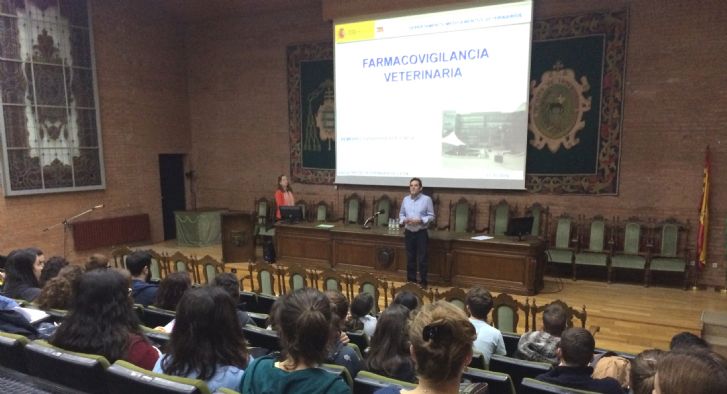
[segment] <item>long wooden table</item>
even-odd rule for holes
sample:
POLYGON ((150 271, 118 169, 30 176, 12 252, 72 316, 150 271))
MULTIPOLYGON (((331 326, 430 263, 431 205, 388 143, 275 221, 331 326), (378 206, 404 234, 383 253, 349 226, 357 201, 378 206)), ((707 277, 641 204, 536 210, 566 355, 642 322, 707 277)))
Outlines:
MULTIPOLYGON (((518 241, 516 237, 497 236, 488 240, 472 240, 473 234, 456 233, 430 230, 429 248, 429 269, 428 280, 430 284, 465 287, 480 285, 495 291, 527 295, 536 294, 543 287, 543 272, 545 261, 545 244, 540 238, 531 237, 518 241)), ((374 273, 392 279, 404 281, 406 277, 406 254, 403 237, 404 230, 389 230, 383 226, 364 230, 359 226, 339 224, 329 228, 321 227, 316 224, 303 223, 299 224, 276 224, 277 257, 284 262, 296 262, 304 265, 323 268, 334 268, 341 271, 364 272, 374 273)))

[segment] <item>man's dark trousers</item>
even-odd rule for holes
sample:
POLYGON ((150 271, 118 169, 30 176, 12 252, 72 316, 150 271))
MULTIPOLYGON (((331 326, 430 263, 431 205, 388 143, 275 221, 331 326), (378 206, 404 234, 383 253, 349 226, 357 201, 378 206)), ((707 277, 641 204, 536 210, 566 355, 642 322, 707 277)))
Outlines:
POLYGON ((425 229, 414 232, 405 229, 405 244, 407 255, 407 281, 417 283, 417 264, 420 278, 419 282, 424 288, 428 284, 427 280, 428 258, 427 252, 428 240, 428 231, 425 229))

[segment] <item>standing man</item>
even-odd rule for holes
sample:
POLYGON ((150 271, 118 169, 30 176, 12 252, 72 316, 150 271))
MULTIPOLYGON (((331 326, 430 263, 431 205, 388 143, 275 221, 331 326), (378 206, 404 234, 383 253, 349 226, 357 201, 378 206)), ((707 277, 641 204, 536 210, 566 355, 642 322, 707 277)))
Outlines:
POLYGON ((425 288, 427 287, 427 275, 428 263, 427 258, 428 236, 427 228, 430 222, 434 221, 433 203, 430 197, 421 193, 423 188, 421 180, 415 177, 410 180, 409 185, 410 194, 403 199, 399 215, 399 224, 405 226, 405 245, 407 253, 407 282, 417 282, 417 269, 418 267, 420 280, 418 283, 425 288))

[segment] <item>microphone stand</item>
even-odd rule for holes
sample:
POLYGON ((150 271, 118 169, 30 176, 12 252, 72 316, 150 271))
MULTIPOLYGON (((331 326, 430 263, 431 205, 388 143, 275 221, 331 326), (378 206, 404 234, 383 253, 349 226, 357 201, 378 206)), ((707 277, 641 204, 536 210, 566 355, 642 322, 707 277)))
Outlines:
POLYGON ((65 218, 60 222, 45 228, 41 231, 46 232, 63 224, 63 258, 66 259, 66 254, 67 246, 66 248, 67 240, 67 236, 68 228, 72 225, 72 221, 93 211, 102 208, 105 204, 100 204, 86 210, 70 217, 69 218, 65 218))

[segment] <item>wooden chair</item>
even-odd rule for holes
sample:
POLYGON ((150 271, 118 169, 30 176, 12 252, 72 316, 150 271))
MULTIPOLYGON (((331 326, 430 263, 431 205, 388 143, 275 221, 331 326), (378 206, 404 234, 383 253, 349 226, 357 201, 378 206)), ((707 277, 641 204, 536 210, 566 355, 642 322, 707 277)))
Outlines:
POLYGON ((525 212, 525 216, 533 217, 533 226, 531 231, 531 235, 536 236, 543 238, 547 238, 548 222, 549 212, 549 208, 543 206, 539 203, 535 203, 526 208, 525 212))
MULTIPOLYGON (((273 225, 275 218, 275 208, 274 203, 272 203, 266 197, 262 197, 254 201, 255 211, 255 226, 254 233, 257 239, 266 236, 274 236, 274 229, 273 225)), ((261 244, 261 240, 259 239, 257 244, 261 244)))
POLYGON ((199 277, 199 271, 201 270, 205 279, 205 284, 210 284, 218 274, 224 273, 224 263, 220 262, 208 255, 206 255, 201 259, 194 261, 195 266, 195 270, 199 277))
POLYGON ((250 276, 251 288, 255 293, 276 296, 283 293, 280 283, 276 292, 275 281, 278 276, 278 267, 273 264, 262 262, 258 263, 249 263, 248 268, 250 276), (256 286, 254 278, 258 281, 256 286))
POLYGON ((511 296, 505 293, 501 293, 493 299, 493 307, 492 311, 493 325, 494 327, 503 332, 516 333, 519 320, 519 312, 523 310, 525 321, 525 332, 528 332, 530 328, 528 321, 530 310, 530 306, 528 300, 524 304, 516 300, 511 296))
POLYGON ((631 217, 622 222, 617 218, 614 219, 614 241, 611 245, 611 261, 608 272, 607 280, 610 284, 612 280, 612 273, 614 269, 636 271, 640 272, 643 279, 644 286, 647 286, 646 269, 646 264, 648 256, 648 244, 647 240, 648 236, 644 236, 645 230, 644 224, 638 217, 631 217))
POLYGON ((282 293, 285 294, 302 288, 311 287, 312 277, 310 272, 299 264, 290 264, 286 266, 280 266, 278 271, 280 283, 282 284, 282 293), (287 275, 287 287, 285 279, 287 275))
POLYGON ((607 275, 610 262, 610 250, 612 242, 610 231, 607 221, 602 215, 597 215, 588 220, 582 217, 580 218, 579 245, 578 249, 574 255, 572 272, 573 280, 577 280, 577 270, 579 266, 602 267, 607 275), (580 246, 586 246, 585 248, 580 246))
POLYGON ((551 234, 549 238, 552 242, 546 251, 548 262, 551 267, 559 266, 566 267, 571 270, 571 275, 573 275, 574 257, 574 253, 577 247, 578 239, 573 230, 574 226, 573 220, 569 215, 564 213, 558 217, 555 223, 551 234))
POLYGON ((424 304, 427 299, 429 304, 434 302, 434 292, 430 289, 426 290, 419 285, 415 283, 408 282, 404 284, 397 288, 393 283, 391 289, 392 300, 395 298, 397 293, 402 292, 409 292, 415 295, 417 298, 420 306, 424 304))
POLYGON ((652 229, 650 247, 652 253, 647 261, 646 270, 646 287, 650 285, 653 272, 665 272, 678 273, 683 275, 683 285, 686 290, 689 282, 689 263, 690 251, 688 242, 689 230, 689 220, 684 225, 673 218, 670 218, 659 223, 652 229))
POLYGON ((301 208, 302 216, 302 221, 310 221, 310 214, 308 206, 308 203, 304 200, 301 199, 297 201, 296 200, 295 205, 300 207, 301 208))
POLYGON ((490 204, 489 209, 489 223, 488 227, 490 235, 504 235, 507 231, 510 218, 514 216, 514 210, 504 199, 495 204, 490 204))
POLYGON ((321 222, 323 223, 331 221, 331 218, 333 214, 333 205, 322 200, 315 204, 311 210, 312 218, 311 218, 313 222, 321 222))
POLYGON ((384 211, 374 218, 374 226, 387 227, 389 219, 393 217, 398 213, 396 209, 396 202, 387 195, 383 194, 377 198, 374 198, 373 202, 372 211, 371 215, 375 215, 377 211, 378 212, 384 211))
POLYGON ((165 277, 169 272, 167 271, 168 267, 166 256, 163 255, 153 250, 146 251, 150 254, 151 258, 150 273, 151 271, 151 281, 159 281, 165 277))
POLYGON ((337 271, 331 268, 325 268, 320 270, 315 270, 313 273, 314 283, 316 288, 321 291, 336 290, 340 292, 350 300, 353 298, 351 284, 352 280, 351 276, 337 271))
POLYGON ((114 262, 114 267, 124 269, 126 269, 126 257, 133 252, 130 248, 124 246, 116 249, 112 250, 111 254, 114 262))
POLYGON ((350 195, 344 196, 344 209, 343 224, 362 224, 365 204, 365 200, 360 197, 355 193, 350 195))
POLYGON ((457 287, 453 287, 448 290, 440 293, 438 289, 435 289, 434 294, 434 299, 438 301, 439 300, 444 300, 453 304, 458 307, 464 311, 465 309, 466 292, 462 289, 457 287))
POLYGON ((447 230, 453 232, 472 232, 475 230, 476 204, 469 201, 463 197, 454 203, 450 200, 449 209, 449 223, 445 226, 438 228, 440 230, 447 230))
POLYGON ((374 309, 371 313, 378 314, 380 310, 379 305, 380 296, 384 296, 384 308, 388 308, 388 284, 387 282, 367 273, 363 273, 351 278, 351 282, 352 290, 350 300, 357 294, 364 292, 370 293, 374 298, 374 309))
POLYGON ((578 319, 582 328, 586 328, 587 314, 585 305, 583 305, 581 311, 569 306, 564 302, 560 300, 556 300, 550 303, 538 307, 534 298, 530 307, 531 323, 533 330, 537 329, 537 315, 545 310, 549 305, 556 304, 561 305, 566 312, 566 325, 568 329, 574 326, 573 318, 578 319))
POLYGON ((191 280, 195 283, 200 283, 194 261, 192 258, 186 256, 179 251, 168 257, 169 264, 173 267, 175 272, 185 272, 189 273, 191 280))

